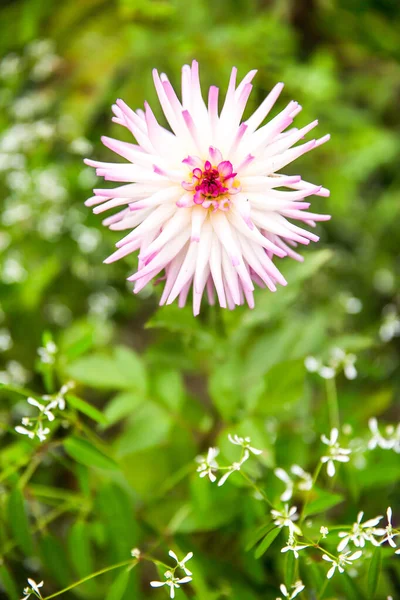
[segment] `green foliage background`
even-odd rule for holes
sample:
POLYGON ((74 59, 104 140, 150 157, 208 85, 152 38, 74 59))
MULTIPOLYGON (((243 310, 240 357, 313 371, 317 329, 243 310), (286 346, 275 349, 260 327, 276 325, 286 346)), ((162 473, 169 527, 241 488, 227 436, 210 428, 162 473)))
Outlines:
MULTIPOLYGON (((394 0, 128 0, 43 2, 39 0, 9 1, 1 4, 1 56, 19 57, 15 72, 2 73, 0 96, 0 153, 18 157, 0 173, 2 199, 0 326, 4 341, 0 413, 0 598, 18 599, 27 575, 45 579, 47 595, 104 566, 129 558, 130 548, 156 546, 156 554, 164 560, 169 548, 195 552, 191 592, 193 598, 249 600, 276 598, 285 567, 279 548, 258 560, 245 550, 249 535, 262 523, 265 511, 236 477, 219 489, 196 476, 194 457, 216 443, 228 460, 235 460, 225 442, 228 431, 250 436, 255 445, 266 449, 261 460, 248 474, 263 477, 270 494, 277 499, 282 490, 270 467, 299 463, 311 471, 320 452, 319 434, 330 430, 323 381, 307 375, 303 363, 308 354, 325 356, 333 345, 358 354, 359 378, 352 383, 338 377, 341 422, 353 426, 353 437, 364 436, 371 415, 394 423, 398 417, 399 378, 398 361, 399 337, 384 344, 378 334, 389 305, 399 306, 399 196, 400 4, 394 0), (286 84, 279 107, 294 97, 303 107, 298 127, 319 118, 321 134, 332 133, 331 142, 294 164, 291 172, 331 189, 330 199, 314 198, 313 210, 332 213, 332 221, 317 227, 322 240, 317 248, 302 249, 305 264, 283 261, 282 268, 290 284, 276 293, 257 292, 255 309, 240 308, 231 313, 207 306, 195 320, 190 309, 158 308, 159 288, 151 288, 134 297, 124 280, 136 266, 132 257, 111 266, 101 264, 117 240, 83 204, 96 180, 83 163, 78 139, 90 155, 109 160, 110 154, 99 142, 100 134, 122 137, 117 125, 110 124, 110 106, 118 96, 136 108, 146 99, 161 118, 151 78, 152 67, 165 71, 178 87, 181 65, 194 58, 199 61, 203 86, 216 84, 224 89, 233 64, 243 76, 249 69, 259 69, 247 114, 253 110, 278 80, 286 84), (100 410, 100 414, 72 400, 64 423, 58 424, 49 443, 42 446, 16 435, 13 429, 27 410, 23 387, 40 394, 53 392, 72 378, 77 384, 73 394, 100 410), (44 330, 50 331, 59 348, 55 368, 41 374, 36 354, 44 330), (37 39, 51 40, 58 58, 48 76, 40 74, 37 39), (357 315, 347 312, 348 298, 359 297, 363 308, 357 315)), ((350 464, 335 482, 337 506, 317 524, 351 522, 359 509, 370 517, 383 512, 389 503, 399 512, 399 456, 376 453, 362 469, 350 464)), ((164 590, 151 590, 147 582, 157 576, 154 567, 142 566, 117 584, 114 572, 65 594, 65 598, 121 599, 163 597, 164 590)), ((367 571, 357 584, 345 577, 331 584, 324 598, 366 598, 367 571)), ((399 594, 400 568, 394 562, 382 575, 377 598, 399 594)), ((317 562, 302 578, 316 590, 327 569, 317 562)))

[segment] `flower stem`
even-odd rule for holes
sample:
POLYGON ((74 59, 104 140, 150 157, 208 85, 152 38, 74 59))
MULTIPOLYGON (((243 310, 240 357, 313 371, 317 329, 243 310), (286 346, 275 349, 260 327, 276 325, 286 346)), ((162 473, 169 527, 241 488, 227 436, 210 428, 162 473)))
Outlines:
POLYGON ((308 490, 303 505, 300 519, 299 524, 302 524, 306 516, 306 510, 310 497, 311 492, 314 488, 315 484, 317 480, 322 467, 322 465, 321 461, 319 461, 316 467, 313 475, 312 484, 311 488, 308 490))
POLYGON ((321 600, 323 597, 325 593, 327 587, 329 583, 329 579, 326 579, 320 591, 318 596, 318 600, 321 600))
POLYGON ((328 409, 330 425, 331 429, 335 428, 339 428, 340 424, 339 408, 338 401, 336 383, 335 378, 325 379, 326 385, 326 389, 328 409))
POLYGON ((240 472, 242 476, 258 494, 262 496, 263 500, 271 507, 273 508, 274 505, 272 503, 268 498, 264 492, 252 481, 250 477, 241 470, 238 472, 240 472))
POLYGON ((121 568, 125 566, 136 566, 138 561, 135 559, 130 559, 110 566, 102 569, 85 577, 63 589, 55 593, 50 595, 43 598, 43 600, 49 600, 56 597, 61 595, 74 588, 88 581, 113 570, 121 568))

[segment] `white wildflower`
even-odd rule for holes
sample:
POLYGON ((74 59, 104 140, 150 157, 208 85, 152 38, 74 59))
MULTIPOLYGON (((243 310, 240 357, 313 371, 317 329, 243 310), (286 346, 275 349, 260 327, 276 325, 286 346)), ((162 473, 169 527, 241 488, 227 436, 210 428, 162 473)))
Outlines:
POLYGON ((60 410, 64 410, 66 406, 65 395, 75 386, 74 382, 69 382, 64 384, 56 394, 52 395, 42 395, 42 399, 51 402, 47 407, 51 409, 57 408, 60 410))
POLYGON ((320 460, 323 463, 327 463, 327 473, 329 477, 333 477, 335 473, 335 461, 342 462, 347 462, 350 460, 349 455, 352 451, 349 449, 344 449, 339 446, 338 439, 339 433, 337 428, 333 428, 330 433, 330 438, 327 438, 327 436, 323 435, 321 437, 322 442, 328 446, 328 451, 327 455, 322 456, 320 460))
POLYGON ((150 584, 153 587, 161 587, 165 585, 170 586, 170 598, 175 598, 175 589, 180 587, 181 584, 188 583, 193 579, 189 575, 183 578, 179 578, 175 577, 173 572, 167 571, 163 574, 166 579, 164 582, 158 581, 151 581, 150 584))
POLYGON ((335 377, 336 373, 335 369, 332 367, 323 365, 318 372, 320 376, 324 379, 332 379, 335 377))
POLYGON ((357 371, 355 367, 355 363, 357 359, 355 355, 350 353, 348 354, 340 348, 336 347, 331 350, 331 354, 329 362, 329 366, 337 372, 340 368, 344 368, 343 369, 346 379, 352 380, 357 377, 357 371))
POLYGON ((42 599, 42 596, 40 591, 39 588, 43 587, 44 582, 37 583, 33 580, 29 578, 27 579, 28 583, 30 587, 26 587, 23 591, 25 597, 21 600, 26 600, 33 594, 38 598, 42 599))
POLYGON ((211 482, 215 482, 216 480, 215 471, 218 470, 219 466, 215 459, 218 455, 220 451, 216 448, 211 447, 208 449, 207 458, 200 456, 195 459, 200 463, 198 469, 197 467, 197 472, 199 472, 201 478, 208 476, 211 482))
MULTIPOLYGON (((292 592, 288 591, 288 590, 284 584, 280 584, 280 590, 283 596, 289 600, 293 600, 299 593, 305 589, 305 587, 300 579, 299 581, 295 582, 291 589, 293 590, 292 592)), ((281 598, 277 598, 276 600, 282 600, 281 598)))
POLYGON ((302 535, 300 528, 293 522, 298 520, 299 516, 297 512, 297 507, 293 506, 289 508, 288 504, 285 504, 283 511, 278 511, 274 509, 271 510, 271 514, 274 519, 274 524, 278 527, 282 528, 287 526, 291 535, 295 533, 298 535, 302 535))
POLYGON ((193 552, 189 552, 180 562, 174 551, 170 550, 169 552, 169 556, 171 556, 177 563, 177 567, 181 568, 185 573, 187 576, 191 576, 192 572, 186 567, 185 563, 190 560, 193 556, 193 552))
POLYGON ((322 365, 320 360, 313 356, 307 356, 304 361, 304 364, 307 371, 312 372, 318 372, 322 365))
POLYGON ((284 546, 281 550, 282 553, 285 553, 289 551, 292 551, 297 560, 299 556, 298 552, 310 546, 306 545, 298 545, 294 536, 293 536, 290 532, 288 541, 286 546, 284 546))
POLYGON ((45 406, 38 402, 35 398, 29 397, 28 396, 27 401, 30 405, 31 405, 35 407, 51 422, 55 420, 54 414, 50 411, 53 407, 49 405, 45 406))
POLYGON ((48 428, 43 428, 42 424, 41 423, 36 431, 36 435, 40 442, 44 442, 47 438, 48 434, 50 433, 50 429, 48 428))
POLYGON ((141 556, 141 552, 140 549, 135 547, 131 551, 131 555, 132 557, 137 559, 138 561, 141 556))
POLYGON ((339 573, 343 573, 346 565, 350 565, 356 560, 361 557, 363 551, 359 550, 352 554, 350 551, 343 554, 339 554, 339 556, 335 559, 332 558, 325 554, 322 555, 322 558, 327 561, 332 563, 332 567, 329 570, 327 574, 328 579, 332 578, 337 568, 339 573))
POLYGON ((1 352, 9 350, 12 347, 13 343, 12 338, 9 331, 5 328, 1 328, 3 329, 0 329, 0 350, 1 352))
POLYGON ((290 476, 284 469, 280 468, 275 469, 274 473, 279 479, 285 483, 286 487, 280 498, 283 502, 289 501, 292 497, 295 486, 300 490, 305 491, 312 489, 312 476, 303 469, 298 465, 292 465, 290 469, 291 474, 296 476, 298 479, 298 481, 294 481, 290 476))
POLYGON ((398 314, 397 309, 395 305, 390 304, 385 307, 383 321, 380 327, 379 332, 380 337, 383 342, 387 342, 391 341, 395 337, 400 337, 400 318, 398 314))
POLYGON ((385 543, 383 542, 388 542, 389 544, 392 548, 396 548, 396 544, 394 541, 394 537, 398 535, 394 530, 392 523, 392 511, 391 507, 388 507, 387 512, 387 521, 388 523, 384 531, 385 536, 383 540, 381 540, 381 544, 385 543))
POLYGON ((245 449, 244 454, 240 461, 236 462, 235 462, 229 467, 227 469, 225 473, 221 478, 218 483, 219 487, 223 485, 227 479, 233 472, 238 471, 239 471, 244 462, 248 459, 250 455, 249 450, 245 449))
POLYGON ((31 430, 29 430, 22 426, 16 426, 15 429, 16 432, 22 435, 27 435, 30 439, 34 439, 35 435, 35 432, 31 430))
POLYGON ((347 296, 342 298, 342 302, 347 313, 350 314, 359 314, 361 311, 363 306, 362 302, 359 298, 352 296, 347 296))
POLYGON ((294 486, 294 482, 287 472, 281 468, 275 468, 274 473, 279 479, 285 483, 286 488, 282 494, 281 494, 280 498, 282 502, 287 502, 292 498, 293 494, 294 486))
POLYGON ((37 351, 40 359, 42 363, 49 364, 54 364, 56 355, 58 350, 56 344, 52 340, 48 340, 44 347, 40 347, 37 351))
POLYGON ((321 526, 320 531, 320 533, 323 539, 325 539, 329 533, 329 529, 325 526, 321 526))
POLYGON ((228 433, 228 438, 231 443, 237 445, 238 445, 252 453, 256 455, 260 455, 263 451, 255 448, 251 446, 251 441, 250 437, 246 437, 244 438, 240 437, 236 434, 232 435, 228 433))
POLYGON ((387 425, 385 429, 385 437, 381 432, 379 428, 377 419, 373 417, 370 418, 368 423, 372 436, 368 442, 368 448, 371 450, 375 449, 377 446, 383 449, 393 449, 396 453, 400 453, 400 423, 395 427, 392 425, 387 425))
POLYGON ((361 523, 364 514, 362 511, 358 513, 356 522, 352 526, 351 530, 347 532, 342 531, 338 533, 338 537, 342 538, 337 548, 338 552, 342 552, 346 548, 350 541, 353 542, 356 547, 364 547, 366 542, 371 542, 374 546, 379 546, 379 542, 375 538, 375 536, 385 534, 385 529, 375 529, 376 525, 380 522, 383 517, 379 516, 361 523))
POLYGON ((357 358, 354 354, 348 354, 340 348, 335 347, 331 350, 329 358, 326 365, 322 363, 321 359, 311 356, 306 357, 305 362, 306 369, 310 372, 317 372, 324 379, 333 379, 342 368, 346 378, 350 380, 357 378, 357 371, 355 365, 357 358))

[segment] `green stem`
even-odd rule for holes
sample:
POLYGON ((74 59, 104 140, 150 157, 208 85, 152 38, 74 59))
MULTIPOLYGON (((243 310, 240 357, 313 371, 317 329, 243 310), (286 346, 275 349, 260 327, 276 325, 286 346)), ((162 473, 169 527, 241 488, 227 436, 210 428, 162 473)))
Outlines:
POLYGON ((326 385, 326 389, 328 409, 330 425, 331 429, 335 428, 339 428, 340 424, 339 408, 335 378, 325 379, 326 385))
POLYGON ((28 465, 24 473, 22 474, 18 483, 19 488, 22 489, 24 488, 36 470, 39 466, 41 462, 42 457, 39 455, 37 455, 33 457, 31 461, 28 465))
POLYGON ((250 477, 245 474, 242 470, 238 471, 240 472, 242 476, 258 494, 260 494, 265 502, 271 507, 273 508, 274 506, 271 501, 270 501, 266 495, 263 490, 262 490, 252 481, 250 477))
POLYGON ((113 565, 102 569, 85 577, 63 589, 55 593, 45 597, 43 600, 49 600, 62 594, 88 581, 108 572, 121 568, 125 566, 136 566, 138 561, 135 559, 131 559, 113 565))
POLYGON ((318 600, 321 600, 323 597, 327 587, 329 583, 329 581, 330 580, 326 579, 320 591, 318 596, 318 600))
POLYGON ((303 522, 306 516, 305 512, 310 499, 311 492, 314 488, 315 484, 317 480, 322 467, 322 465, 321 461, 319 461, 314 472, 311 489, 309 489, 305 498, 305 499, 302 510, 299 524, 301 525, 303 522))

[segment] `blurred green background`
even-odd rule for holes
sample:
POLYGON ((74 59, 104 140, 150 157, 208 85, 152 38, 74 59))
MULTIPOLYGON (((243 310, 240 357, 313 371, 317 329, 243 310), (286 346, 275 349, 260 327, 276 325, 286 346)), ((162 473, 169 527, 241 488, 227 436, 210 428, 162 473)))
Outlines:
MULTIPOLYGON (((49 593, 100 567, 123 559, 132 547, 163 536, 164 551, 175 534, 181 547, 198 555, 196 598, 275 599, 280 578, 280 552, 263 563, 244 553, 244 536, 260 518, 260 508, 234 484, 215 491, 190 473, 193 457, 230 431, 238 431, 266 449, 263 467, 288 466, 294 461, 311 468, 318 434, 329 429, 323 385, 304 371, 303 360, 308 354, 326 356, 333 345, 357 354, 358 379, 354 381, 338 380, 341 417, 360 436, 372 415, 394 422, 398 417, 399 377, 398 362, 399 337, 400 97, 400 3, 396 0, 106 0, 63 1, 7 0, 0 6, 0 185, 1 193, 0 380, 7 385, 28 386, 40 394, 45 392, 36 364, 43 331, 50 330, 60 350, 55 368, 56 387, 72 378, 78 383, 77 394, 104 411, 109 423, 98 426, 98 444, 117 461, 118 470, 105 474, 65 457, 59 449, 43 453, 11 432, 27 408, 20 395, 4 391, 0 400, 0 469, 17 465, 23 454, 45 461, 24 492, 35 546, 17 540, 7 557, 8 596, 13 600, 29 572, 45 579, 49 593), (256 309, 239 308, 231 312, 205 307, 198 319, 174 306, 158 309, 159 289, 150 287, 134 297, 125 281, 136 265, 133 256, 110 266, 102 265, 119 236, 105 229, 83 204, 98 180, 82 161, 85 156, 114 160, 100 144, 100 134, 129 139, 111 120, 110 106, 119 96, 136 109, 147 99, 162 120, 151 78, 152 67, 165 71, 179 90, 180 67, 195 58, 200 62, 203 89, 214 83, 224 90, 233 64, 242 76, 255 67, 259 70, 245 116, 250 114, 278 80, 286 83, 277 111, 293 98, 303 106, 297 127, 319 118, 321 136, 330 131, 332 141, 293 164, 289 171, 331 189, 331 198, 314 198, 312 210, 333 214, 331 222, 318 225, 319 247, 303 249, 304 265, 281 261, 290 285, 274 294, 262 290, 256 293, 256 309), (71 500, 63 514, 48 527, 41 521, 60 500, 71 500)), ((374 465, 359 464, 341 485, 352 490, 337 517, 351 520, 357 506, 377 515, 391 502, 398 505, 398 455, 373 458, 374 465)), ((8 494, 15 484, 16 470, 0 477, 0 538, 5 545, 16 534, 7 522, 8 494)), ((148 590, 152 570, 133 576, 123 598, 162 597, 162 591, 148 590)), ((104 598, 112 577, 103 586, 89 585, 64 597, 104 598)), ((382 599, 400 584, 399 567, 384 582, 382 599)), ((353 598, 338 587, 330 598, 353 598)))

